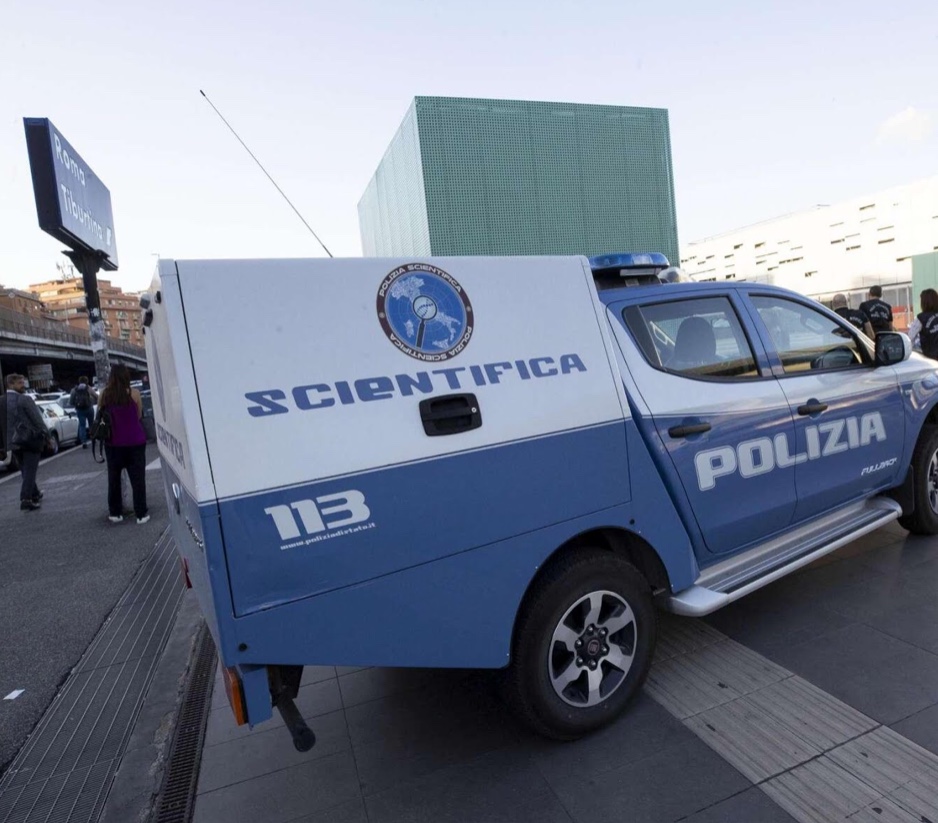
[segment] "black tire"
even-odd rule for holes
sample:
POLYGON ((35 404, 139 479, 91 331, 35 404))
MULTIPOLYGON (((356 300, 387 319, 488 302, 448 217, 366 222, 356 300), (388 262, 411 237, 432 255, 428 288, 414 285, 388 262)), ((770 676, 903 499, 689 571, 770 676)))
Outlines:
POLYGON ((913 534, 922 535, 938 535, 938 426, 928 426, 923 428, 915 447, 911 464, 913 475, 913 491, 915 507, 913 513, 899 518, 899 524, 913 534))
POLYGON ((511 660, 506 676, 506 696, 520 719, 537 733, 557 740, 574 740, 613 721, 624 709, 647 677, 656 643, 657 619, 648 582, 628 561, 609 551, 585 549, 561 558, 548 569, 527 595, 516 625, 511 660), (582 649, 567 660, 572 651, 568 640, 555 640, 555 632, 577 634, 582 649), (594 633, 588 634, 590 610, 598 602, 603 610, 594 633), (623 660, 632 655, 626 671, 612 663, 613 659, 623 660), (563 696, 557 690, 565 677, 578 675, 566 685, 563 696), (614 627, 630 617, 622 602, 631 610, 631 622, 620 629, 614 627), (616 631, 600 637, 599 631, 607 624, 616 631), (606 645, 595 650, 595 639, 606 645), (601 684, 594 688, 598 671, 601 684), (587 649, 592 649, 598 657, 591 657, 587 649), (596 662, 592 676, 588 666, 596 662), (596 702, 590 706, 590 692, 596 702))

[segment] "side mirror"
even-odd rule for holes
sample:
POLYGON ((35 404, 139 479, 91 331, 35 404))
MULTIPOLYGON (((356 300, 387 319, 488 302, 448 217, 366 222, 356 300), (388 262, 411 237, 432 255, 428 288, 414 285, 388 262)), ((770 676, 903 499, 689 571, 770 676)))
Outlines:
POLYGON ((886 366, 904 362, 910 358, 912 350, 911 340, 906 334, 899 332, 881 332, 876 335, 875 344, 875 361, 877 366, 886 366))

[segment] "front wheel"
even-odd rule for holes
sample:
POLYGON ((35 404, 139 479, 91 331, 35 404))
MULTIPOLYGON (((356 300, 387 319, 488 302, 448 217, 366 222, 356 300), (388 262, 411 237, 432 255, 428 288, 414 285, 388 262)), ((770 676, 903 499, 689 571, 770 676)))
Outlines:
POLYGON ((914 451, 911 468, 913 475, 914 511, 909 515, 905 515, 899 518, 900 525, 912 533, 920 535, 931 535, 938 534, 938 426, 929 426, 922 431, 914 451))
POLYGON ((649 584, 629 562, 608 551, 589 549, 564 557, 549 569, 529 593, 517 624, 507 680, 508 696, 521 720, 539 734, 559 740, 572 740, 608 724, 620 714, 648 676, 656 638, 656 617, 649 584))

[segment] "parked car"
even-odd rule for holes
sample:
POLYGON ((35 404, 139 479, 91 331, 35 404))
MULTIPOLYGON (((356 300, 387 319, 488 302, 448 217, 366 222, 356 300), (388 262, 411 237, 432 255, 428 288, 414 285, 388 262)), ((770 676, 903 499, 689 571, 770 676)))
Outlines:
POLYGON ((57 453, 61 447, 78 443, 78 431, 79 423, 76 415, 67 413, 65 409, 57 402, 39 400, 37 405, 43 415, 44 421, 52 439, 52 446, 47 448, 43 455, 47 456, 57 453))
MULTIPOLYGON (((70 399, 70 394, 66 394, 60 399, 56 401, 65 411, 68 415, 76 415, 76 410, 70 399)), ((97 404, 94 402, 91 408, 93 419, 97 413, 97 404)))

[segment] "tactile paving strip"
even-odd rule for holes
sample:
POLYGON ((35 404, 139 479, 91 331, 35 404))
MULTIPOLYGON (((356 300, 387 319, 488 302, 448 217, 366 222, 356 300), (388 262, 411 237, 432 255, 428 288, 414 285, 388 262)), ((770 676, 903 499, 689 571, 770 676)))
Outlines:
POLYGON ((799 822, 806 823, 868 823, 938 823, 938 757, 756 653, 728 639, 700 621, 667 616, 661 620, 662 654, 657 656, 646 685, 646 691, 799 822))
POLYGON ((167 639, 184 592, 179 565, 173 543, 167 532, 162 536, 13 763, 0 781, 0 823, 80 823, 97 820, 159 657, 167 639))

